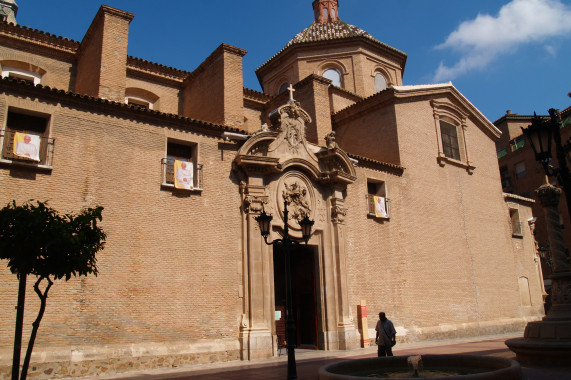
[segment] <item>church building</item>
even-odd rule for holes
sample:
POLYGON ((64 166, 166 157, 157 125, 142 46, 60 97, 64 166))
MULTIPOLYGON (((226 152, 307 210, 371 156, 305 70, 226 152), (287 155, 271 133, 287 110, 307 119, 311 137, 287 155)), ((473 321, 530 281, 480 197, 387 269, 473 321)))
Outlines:
MULTIPOLYGON (((128 55, 129 24, 135 15, 103 4, 80 42, 15 23, 15 1, 1 0, 4 19, 0 23, 0 205, 40 199, 61 212, 74 213, 86 207, 104 206, 102 226, 107 234, 106 248, 98 254, 99 275, 54 282, 36 342, 29 375, 39 379, 101 374, 220 361, 249 360, 277 356, 285 340, 286 296, 284 253, 279 244, 267 245, 255 219, 263 212, 273 216, 267 242, 288 236, 301 242, 300 221, 307 217, 315 223, 307 243, 295 244, 292 253, 292 309, 297 328, 296 347, 319 350, 350 350, 369 345, 380 310, 395 324, 399 343, 522 331, 527 322, 543 316, 543 282, 533 235, 532 199, 503 192, 495 146, 502 133, 451 83, 403 85, 407 55, 342 19, 338 0, 317 0, 307 3, 307 20, 310 25, 255 70, 263 92, 244 88, 242 60, 247 51, 223 43, 190 72, 128 55)), ((18 281, 3 264, 0 268, 0 377, 8 377, 11 366, 18 281)), ((25 343, 40 304, 29 279, 24 336, 25 343)))

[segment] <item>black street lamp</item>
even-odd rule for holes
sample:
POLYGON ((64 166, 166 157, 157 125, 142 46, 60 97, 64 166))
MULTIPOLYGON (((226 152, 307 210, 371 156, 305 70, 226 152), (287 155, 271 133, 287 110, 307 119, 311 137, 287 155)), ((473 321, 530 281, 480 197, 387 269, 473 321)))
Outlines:
MULTIPOLYGON (((283 238, 268 242, 267 238, 270 232, 270 225, 273 218, 271 215, 267 215, 264 209, 259 216, 255 218, 259 225, 261 234, 266 244, 276 246, 282 246, 285 255, 286 273, 286 294, 287 326, 286 333, 288 360, 287 375, 287 379, 297 379, 295 356, 295 348, 296 330, 295 321, 293 316, 292 293, 291 258, 292 244, 300 245, 300 242, 292 239, 289 235, 288 220, 288 212, 287 208, 288 202, 284 200, 284 233, 283 238)), ((306 215, 299 223, 302 233, 303 240, 306 244, 311 236, 311 232, 314 222, 306 215)))
POLYGON ((558 110, 554 109, 549 109, 550 119, 546 120, 534 114, 531 125, 527 128, 521 128, 524 134, 529 141, 535 154, 535 160, 541 163, 547 176, 556 176, 565 193, 568 211, 571 218, 571 175, 567 166, 566 155, 567 146, 563 147, 560 130, 562 126, 560 114, 558 110), (558 164, 558 168, 553 168, 551 164, 552 160, 552 155, 551 151, 552 141, 555 142, 556 156, 558 164))

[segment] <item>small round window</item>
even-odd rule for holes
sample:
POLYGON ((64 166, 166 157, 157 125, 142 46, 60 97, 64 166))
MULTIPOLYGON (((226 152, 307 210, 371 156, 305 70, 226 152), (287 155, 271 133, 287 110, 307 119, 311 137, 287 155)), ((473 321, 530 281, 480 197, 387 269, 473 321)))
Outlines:
POLYGON ((382 74, 378 73, 375 76, 375 87, 377 92, 379 92, 385 90, 387 87, 387 83, 385 78, 382 74))
POLYGON ((328 69, 323 73, 323 77, 324 77, 331 80, 332 81, 332 85, 339 87, 341 87, 341 76, 338 70, 334 69, 328 69))

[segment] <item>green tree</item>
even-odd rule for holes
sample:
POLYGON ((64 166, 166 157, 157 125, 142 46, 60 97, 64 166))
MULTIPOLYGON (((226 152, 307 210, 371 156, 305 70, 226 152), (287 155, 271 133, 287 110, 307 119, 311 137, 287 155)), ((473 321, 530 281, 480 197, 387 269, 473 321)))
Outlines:
POLYGON ((48 294, 54 280, 64 279, 68 281, 72 276, 85 276, 89 274, 97 275, 96 253, 104 248, 106 234, 96 223, 102 220, 103 207, 89 208, 76 215, 61 214, 48 206, 46 202, 28 202, 19 206, 13 201, 0 210, 0 259, 8 259, 8 268, 19 278, 19 284, 12 373, 12 380, 18 380, 24 311, 26 281, 27 275, 35 275, 37 279, 34 285, 34 289, 40 299, 40 308, 36 319, 32 325, 32 329, 21 373, 21 379, 26 379, 31 356, 39 325, 45 311, 48 294), (43 292, 40 285, 44 280, 43 292))

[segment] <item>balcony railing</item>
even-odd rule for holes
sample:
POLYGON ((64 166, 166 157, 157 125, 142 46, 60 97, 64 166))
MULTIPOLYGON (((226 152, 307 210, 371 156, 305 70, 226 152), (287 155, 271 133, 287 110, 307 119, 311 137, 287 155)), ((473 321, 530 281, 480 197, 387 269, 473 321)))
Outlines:
MULTIPOLYGON (((175 160, 171 158, 164 158, 161 160, 162 172, 162 185, 166 187, 170 187, 174 188, 175 184, 174 162, 175 160)), ((191 190, 198 191, 203 190, 203 164, 196 164, 192 166, 194 170, 193 181, 193 189, 191 190)))
POLYGON ((14 141, 15 133, 20 131, 2 130, 0 133, 0 139, 2 142, 2 155, 1 157, 3 161, 8 161, 14 164, 19 164, 29 166, 43 166, 52 167, 53 163, 54 145, 54 138, 40 136, 39 157, 39 161, 25 157, 26 156, 19 155, 14 152, 14 141))
MULTIPOLYGON (((376 216, 374 195, 368 194, 367 193, 368 211, 368 215, 372 216, 376 216)), ((384 197, 385 202, 386 216, 381 218, 389 219, 391 215, 390 199, 384 197)))

